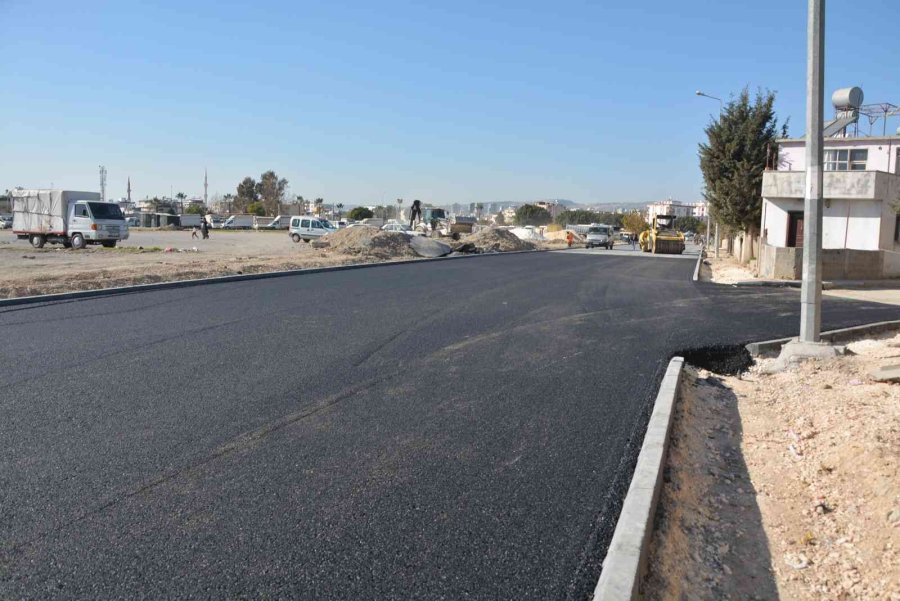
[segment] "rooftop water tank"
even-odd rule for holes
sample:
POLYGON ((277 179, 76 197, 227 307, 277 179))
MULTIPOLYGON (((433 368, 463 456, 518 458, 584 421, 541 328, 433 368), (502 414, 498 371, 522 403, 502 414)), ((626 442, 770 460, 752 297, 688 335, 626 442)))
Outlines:
POLYGON ((842 110, 858 109, 862 104, 864 96, 861 87, 855 87, 844 88, 836 90, 832 96, 832 102, 835 109, 842 110))

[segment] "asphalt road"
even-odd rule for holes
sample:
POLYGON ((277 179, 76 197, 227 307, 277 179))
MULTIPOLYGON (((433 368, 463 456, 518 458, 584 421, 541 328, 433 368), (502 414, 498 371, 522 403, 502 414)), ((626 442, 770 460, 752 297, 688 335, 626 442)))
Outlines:
MULTIPOLYGON (((149 292, 0 310, 0 450, 0 598, 275 597, 314 599, 374 598, 582 599, 595 583, 637 452, 650 404, 668 359, 680 349, 797 334, 799 301, 796 291, 723 287, 689 282, 694 261, 629 257, 612 253, 567 252, 483 257, 149 292)), ((825 321, 829 328, 900 317, 900 308, 835 299, 826 301, 825 321)))

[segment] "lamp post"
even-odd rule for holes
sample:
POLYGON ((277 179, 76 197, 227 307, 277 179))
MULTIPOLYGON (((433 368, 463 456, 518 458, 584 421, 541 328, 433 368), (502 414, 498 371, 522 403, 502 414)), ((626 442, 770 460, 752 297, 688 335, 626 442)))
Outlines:
MULTIPOLYGON (((696 95, 712 99, 718 101, 720 105, 720 113, 719 118, 721 122, 721 116, 724 109, 724 103, 722 99, 705 93, 698 89, 695 93, 696 95)), ((707 247, 709 246, 710 232, 710 226, 711 212, 709 202, 707 202, 706 210, 707 216, 707 233, 706 237, 707 241, 707 247)), ((715 223, 715 257, 719 259, 719 246, 720 246, 718 222, 715 223)))

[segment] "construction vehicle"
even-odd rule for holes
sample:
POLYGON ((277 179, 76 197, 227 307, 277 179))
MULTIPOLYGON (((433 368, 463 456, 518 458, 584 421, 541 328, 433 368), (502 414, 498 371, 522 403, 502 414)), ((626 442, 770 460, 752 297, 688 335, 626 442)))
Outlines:
POLYGON ((458 215, 450 217, 445 209, 429 207, 422 208, 422 216, 421 220, 415 227, 416 230, 425 234, 430 235, 450 236, 454 239, 459 239, 461 234, 471 234, 477 221, 475 217, 458 215))
POLYGON ((676 215, 658 215, 653 218, 651 227, 640 234, 639 241, 640 247, 643 252, 651 252, 655 254, 682 254, 685 249, 685 239, 683 234, 675 230, 676 215))

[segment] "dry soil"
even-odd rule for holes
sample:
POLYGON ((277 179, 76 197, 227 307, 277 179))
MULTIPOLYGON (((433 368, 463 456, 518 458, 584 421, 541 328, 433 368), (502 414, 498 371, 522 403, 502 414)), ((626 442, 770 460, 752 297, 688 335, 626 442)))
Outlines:
POLYGON ((649 599, 877 599, 900 600, 900 384, 876 383, 869 373, 880 365, 900 363, 900 336, 850 344, 852 355, 797 364, 784 373, 764 376, 765 360, 742 376, 727 377, 689 368, 681 389, 645 585, 649 599))

